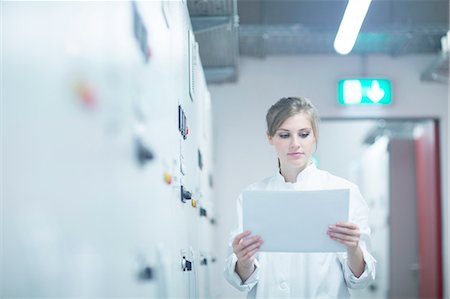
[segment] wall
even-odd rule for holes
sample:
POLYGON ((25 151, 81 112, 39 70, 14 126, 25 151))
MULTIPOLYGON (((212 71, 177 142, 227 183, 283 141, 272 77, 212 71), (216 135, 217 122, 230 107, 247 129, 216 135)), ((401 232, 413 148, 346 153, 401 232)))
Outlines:
POLYGON ((355 120, 350 123, 340 121, 322 120, 320 125, 319 140, 318 146, 314 156, 318 161, 319 168, 327 169, 336 175, 353 181, 352 170, 356 168, 356 160, 361 156, 368 146, 367 144, 361 144, 371 128, 372 129, 376 126, 376 122, 372 120, 355 120))
MULTIPOLYGON (((450 252, 450 233, 448 229, 450 227, 449 219, 450 213, 450 205, 448 201, 450 201, 450 189, 448 186, 449 179, 448 177, 450 170, 450 158, 448 158, 450 154, 448 154, 449 149, 447 146, 447 181, 442 181, 443 185, 447 185, 446 190, 447 188, 447 203, 442 206, 443 210, 443 217, 445 226, 448 230, 443 230, 448 241, 444 241, 443 252, 445 258, 444 273, 443 281, 444 285, 444 295, 450 296, 450 252)), ((447 95, 447 117, 450 118, 450 92, 447 95)), ((448 118, 447 123, 447 132, 446 136, 447 142, 450 142, 450 121, 448 118)), ((450 45, 450 38, 446 40, 450 45)), ((449 76, 448 84, 450 85, 450 78, 449 76)), ((445 187, 444 189, 444 195, 445 193, 445 187)))
POLYGON ((2 135, 1 200, 2 241, 1 262, 1 298, 36 297, 46 298, 169 297, 195 298, 214 296, 210 277, 218 271, 214 259, 214 212, 213 190, 209 182, 213 171, 210 100, 200 61, 188 35, 191 26, 185 1, 169 2, 2 2, 2 135), (184 139, 179 130, 179 104, 184 109, 190 134, 184 139), (198 206, 181 202, 181 185, 191 192, 198 206), (192 264, 192 269, 182 270, 182 256, 192 264), (204 166, 200 170, 198 149, 204 166))
MULTIPOLYGON (((440 119, 442 194, 443 211, 447 211, 443 218, 444 236, 444 252, 448 252, 449 245, 448 232, 447 172, 448 150, 448 85, 420 82, 420 73, 436 58, 430 55, 414 55, 402 57, 368 56, 365 61, 361 57, 349 56, 343 57, 333 56, 311 55, 309 56, 277 56, 264 59, 240 58, 240 76, 237 84, 209 85, 213 103, 216 166, 217 196, 217 208, 220 212, 219 220, 222 225, 219 230, 221 251, 219 263, 223 264, 226 253, 228 234, 235 224, 235 201, 240 191, 247 185, 270 175, 275 171, 277 166, 275 153, 267 143, 265 135, 265 115, 270 105, 283 96, 300 95, 311 98, 323 118, 402 118, 431 117, 440 119), (385 77, 391 80, 393 87, 393 103, 390 107, 341 108, 337 103, 337 81, 342 78, 355 76, 359 77, 365 74, 371 77, 385 77)), ((221 295, 235 297, 242 296, 222 280, 221 295)), ((449 258, 445 257, 445 276, 448 281, 449 258)), ((345 135, 341 141, 345 143, 345 135)))

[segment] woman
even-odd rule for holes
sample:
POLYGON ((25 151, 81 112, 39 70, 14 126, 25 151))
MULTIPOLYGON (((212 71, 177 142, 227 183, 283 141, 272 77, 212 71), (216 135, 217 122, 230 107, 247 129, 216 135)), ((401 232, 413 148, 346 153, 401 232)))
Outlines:
POLYGON ((318 114, 311 102, 304 98, 289 97, 281 99, 270 108, 266 116, 268 142, 273 145, 278 157, 279 172, 272 176, 249 186, 245 190, 305 190, 350 189, 349 221, 330 225, 327 233, 330 238, 346 246, 346 253, 287 253, 257 252, 264 240, 248 231, 242 232, 242 196, 238 197, 238 228, 230 243, 230 247, 233 251, 226 261, 225 278, 239 290, 248 292, 248 298, 346 298, 350 297, 349 290, 367 286, 375 277, 375 260, 368 251, 370 230, 368 226, 368 208, 357 186, 344 179, 335 176, 325 171, 319 170, 311 161, 311 156, 317 143, 318 135, 318 114))

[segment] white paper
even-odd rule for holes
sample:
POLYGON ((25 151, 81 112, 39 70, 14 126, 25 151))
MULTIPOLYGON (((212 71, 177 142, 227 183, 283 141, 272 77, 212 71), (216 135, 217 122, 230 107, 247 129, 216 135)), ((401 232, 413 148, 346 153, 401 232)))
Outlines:
POLYGON ((349 189, 337 189, 335 190, 303 191, 244 191, 242 195, 243 199, 243 230, 250 230, 253 235, 260 235, 264 242, 259 251, 282 252, 342 252, 346 250, 345 246, 330 238, 327 232, 328 226, 343 221, 348 221, 349 207, 349 189))

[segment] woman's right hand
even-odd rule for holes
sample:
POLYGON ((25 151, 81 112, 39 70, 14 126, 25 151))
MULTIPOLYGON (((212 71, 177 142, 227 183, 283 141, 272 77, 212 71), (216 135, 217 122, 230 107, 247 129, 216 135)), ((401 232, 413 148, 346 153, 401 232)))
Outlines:
POLYGON ((237 262, 237 266, 242 269, 250 269, 253 273, 253 268, 255 257, 256 259, 256 254, 260 247, 264 243, 260 236, 250 236, 252 231, 244 231, 236 236, 233 241, 232 245, 233 251, 236 255, 238 260, 237 262))

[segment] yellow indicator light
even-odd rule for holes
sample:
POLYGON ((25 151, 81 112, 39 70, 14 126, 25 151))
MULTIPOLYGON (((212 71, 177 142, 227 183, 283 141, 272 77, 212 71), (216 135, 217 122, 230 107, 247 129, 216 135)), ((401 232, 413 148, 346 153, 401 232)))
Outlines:
POLYGON ((173 179, 171 175, 169 174, 171 173, 165 172, 164 173, 164 180, 169 186, 172 183, 173 179))

